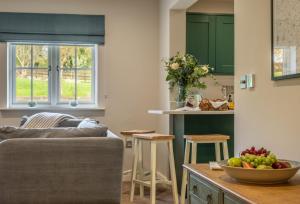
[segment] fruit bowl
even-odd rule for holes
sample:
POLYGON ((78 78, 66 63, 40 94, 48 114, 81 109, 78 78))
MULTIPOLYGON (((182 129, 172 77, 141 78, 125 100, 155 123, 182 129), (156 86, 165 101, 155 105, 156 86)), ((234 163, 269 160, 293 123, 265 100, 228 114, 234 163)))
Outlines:
POLYGON ((260 170, 262 169, 248 168, 236 167, 232 167, 227 164, 228 160, 226 160, 219 162, 219 164, 229 176, 240 182, 258 184, 275 184, 284 183, 286 182, 295 175, 300 168, 300 162, 287 160, 282 160, 281 158, 280 162, 288 162, 291 166, 290 168, 276 169, 266 169, 260 170))

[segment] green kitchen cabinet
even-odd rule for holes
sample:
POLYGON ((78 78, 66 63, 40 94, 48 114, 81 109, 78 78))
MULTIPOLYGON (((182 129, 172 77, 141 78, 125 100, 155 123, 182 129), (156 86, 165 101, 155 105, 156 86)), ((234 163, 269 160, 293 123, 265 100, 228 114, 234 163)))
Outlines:
POLYGON ((224 75, 234 75, 234 15, 215 15, 199 14, 191 13, 187 15, 187 26, 186 49, 187 53, 192 54, 199 60, 200 64, 209 64, 214 70, 215 74, 224 75))
POLYGON ((216 44, 215 42, 216 48, 216 72, 222 74, 234 74, 234 20, 233 16, 216 16, 216 44))
POLYGON ((213 16, 198 14, 200 15, 188 15, 187 20, 187 53, 194 55, 199 61, 202 64, 209 64, 213 67, 215 67, 215 33, 216 35, 215 27, 216 29, 215 22, 215 17, 213 16))

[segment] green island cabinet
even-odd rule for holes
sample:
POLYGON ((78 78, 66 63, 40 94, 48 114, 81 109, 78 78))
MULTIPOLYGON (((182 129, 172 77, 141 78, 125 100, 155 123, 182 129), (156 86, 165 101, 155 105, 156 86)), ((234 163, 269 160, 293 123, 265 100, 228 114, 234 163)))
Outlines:
POLYGON ((195 56, 199 60, 200 64, 208 64, 214 69, 214 73, 218 75, 234 75, 234 16, 229 14, 219 15, 213 15, 194 13, 187 13, 187 23, 186 48, 186 52, 195 56))
POLYGON ((248 202, 241 199, 231 193, 229 193, 216 186, 210 182, 200 177, 196 174, 190 172, 189 177, 188 196, 189 204, 247 204, 248 202))
MULTIPOLYGON (((173 142, 174 146, 174 153, 175 165, 178 188, 179 192, 181 188, 182 176, 184 160, 185 142, 184 135, 190 135, 213 134, 222 134, 230 136, 230 140, 228 142, 229 155, 230 157, 234 156, 234 111, 187 111, 165 110, 150 110, 148 113, 158 115, 169 115, 169 128, 170 134, 176 135, 173 142)), ((207 163, 210 161, 215 161, 215 148, 214 144, 197 144, 197 163, 207 163)))

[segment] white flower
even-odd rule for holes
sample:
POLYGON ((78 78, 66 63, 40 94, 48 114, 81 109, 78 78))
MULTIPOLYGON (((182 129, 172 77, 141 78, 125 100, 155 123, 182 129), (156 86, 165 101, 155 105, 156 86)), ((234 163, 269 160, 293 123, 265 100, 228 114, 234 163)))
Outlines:
POLYGON ((171 69, 176 70, 179 68, 179 64, 178 63, 175 63, 171 64, 170 68, 171 66, 171 69))
POLYGON ((208 73, 209 71, 208 65, 204 65, 202 68, 202 70, 205 72, 203 73, 208 73))

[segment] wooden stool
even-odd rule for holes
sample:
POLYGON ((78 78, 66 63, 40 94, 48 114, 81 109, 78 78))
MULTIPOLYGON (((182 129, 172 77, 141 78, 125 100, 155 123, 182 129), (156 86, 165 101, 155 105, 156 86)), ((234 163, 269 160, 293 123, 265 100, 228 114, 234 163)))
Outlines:
MULTIPOLYGON (((125 130, 127 131, 122 131, 120 132, 123 137, 124 145, 124 149, 126 149, 126 142, 129 140, 133 141, 132 142, 132 148, 134 148, 134 143, 133 133, 134 134, 144 134, 153 133, 156 131, 152 130, 125 130)), ((124 171, 123 170, 123 174, 127 174, 132 172, 131 168, 130 170, 124 171)), ((140 147, 139 152, 141 155, 142 153, 141 148, 140 147)), ((133 150, 132 152, 134 152, 134 149, 133 150)))
POLYGON ((136 183, 143 187, 144 186, 150 187, 150 203, 155 204, 156 198, 156 183, 164 183, 172 186, 173 198, 173 203, 178 204, 178 199, 177 184, 175 168, 174 159, 173 146, 173 142, 174 136, 172 135, 156 134, 152 134, 133 134, 134 140, 134 161, 132 175, 131 192, 130 197, 130 201, 133 201, 135 186, 136 183), (156 180, 156 159, 157 143, 162 143, 160 142, 164 142, 168 144, 169 163, 170 167, 171 180, 166 181, 164 180, 156 180), (138 161, 141 155, 138 153, 138 149, 140 148, 142 141, 150 142, 150 150, 151 154, 150 163, 151 161, 150 179, 149 181, 137 179, 137 169, 138 161))
MULTIPOLYGON (((123 137, 124 147, 124 151, 126 148, 126 142, 129 140, 133 141, 132 142, 132 153, 134 153, 134 140, 133 135, 136 134, 144 134, 153 133, 156 131, 152 130, 141 130, 135 129, 137 130, 130 130, 122 131, 120 132, 123 137)), ((142 179, 144 175, 142 160, 143 159, 139 159, 138 164, 139 172, 141 172, 141 173, 138 178, 142 179)), ((123 175, 126 175, 132 173, 132 169, 127 170, 123 171, 123 175)), ((140 196, 143 197, 144 195, 144 190, 142 186, 140 188, 140 196)), ((138 150, 138 152, 141 156, 142 154, 142 146, 141 144, 138 150)), ((142 158, 142 156, 138 157, 141 158, 142 158)))
MULTIPOLYGON (((227 142, 230 138, 229 136, 225 135, 216 134, 212 134, 210 135, 187 135, 183 137, 186 139, 186 143, 184 159, 184 164, 187 164, 191 162, 189 162, 191 146, 192 146, 192 150, 191 161, 192 164, 196 164, 197 156, 197 144, 214 143, 215 145, 215 151, 216 161, 220 161, 221 160, 221 156, 220 145, 222 142, 223 146, 223 156, 225 160, 229 158, 228 147, 227 142)), ((187 181, 187 169, 184 168, 183 171, 182 181, 181 196, 181 204, 185 204, 185 200, 187 181)))

